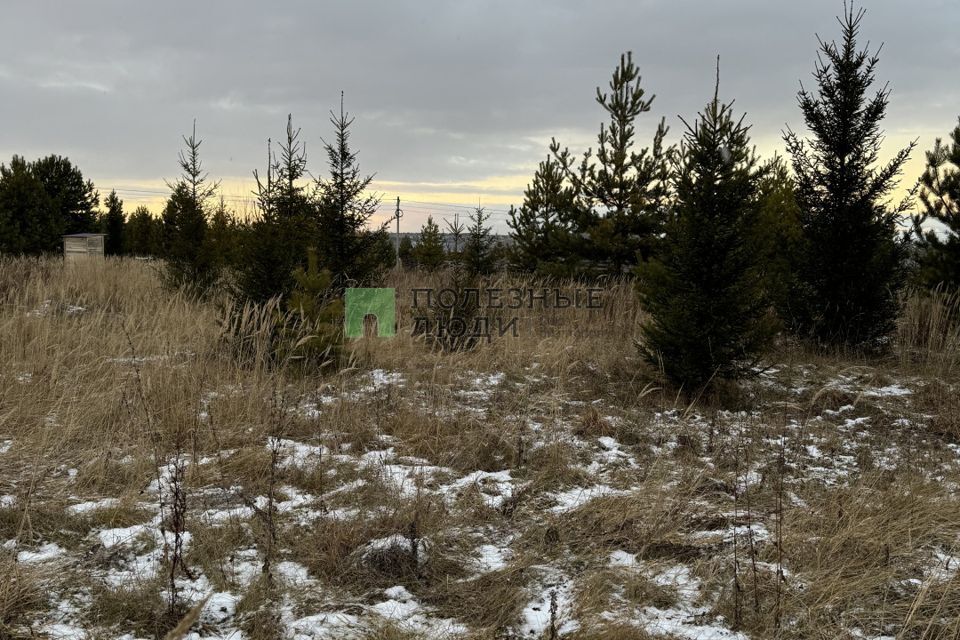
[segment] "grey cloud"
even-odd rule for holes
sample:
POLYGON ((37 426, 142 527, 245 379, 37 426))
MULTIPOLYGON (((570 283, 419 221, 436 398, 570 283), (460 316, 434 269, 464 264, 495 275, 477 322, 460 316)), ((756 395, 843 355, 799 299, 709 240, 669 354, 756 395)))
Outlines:
MULTIPOLYGON (((0 33, 0 119, 4 124, 0 154, 69 153, 91 177, 153 179, 174 174, 180 136, 197 117, 208 166, 213 174, 246 176, 263 163, 265 138, 281 134, 288 111, 303 129, 314 171, 322 170, 321 137, 329 134, 327 116, 345 90, 347 107, 357 118, 353 141, 364 167, 384 180, 419 182, 478 181, 490 176, 524 173, 545 155, 546 147, 533 143, 567 131, 570 144, 590 139, 603 116, 592 98, 596 85, 605 85, 621 51, 632 50, 649 92, 657 95, 653 111, 639 126, 647 139, 661 116, 666 117, 675 139, 682 129, 676 115, 693 116, 712 92, 715 55, 721 55, 721 93, 748 114, 756 138, 775 146, 783 126, 801 127, 795 96, 801 80, 809 83, 817 46, 815 32, 830 40, 839 32, 834 18, 843 3, 831 0, 796 3, 749 0, 726 2, 638 0, 600 2, 546 1, 394 1, 238 3, 28 2, 5 2, 0 33)), ((960 90, 947 81, 960 59, 956 35, 960 12, 957 2, 884 0, 869 3, 863 39, 885 44, 878 76, 894 90, 887 129, 918 132, 923 146, 951 128, 960 109, 960 90)))

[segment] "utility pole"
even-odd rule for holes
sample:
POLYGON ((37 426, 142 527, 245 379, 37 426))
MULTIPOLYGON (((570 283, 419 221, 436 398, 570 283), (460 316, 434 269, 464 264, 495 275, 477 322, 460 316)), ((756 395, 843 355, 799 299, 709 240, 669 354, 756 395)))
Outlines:
POLYGON ((399 229, 400 219, 403 214, 402 210, 400 208, 400 197, 397 197, 395 214, 396 222, 396 265, 400 267, 400 227, 399 229))

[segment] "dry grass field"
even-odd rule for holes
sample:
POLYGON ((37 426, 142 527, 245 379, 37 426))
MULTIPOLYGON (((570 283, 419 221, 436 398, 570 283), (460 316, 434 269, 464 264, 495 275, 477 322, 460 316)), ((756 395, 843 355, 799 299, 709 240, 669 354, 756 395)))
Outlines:
MULTIPOLYGON (((634 342, 642 313, 628 283, 607 286, 600 309, 522 309, 517 337, 506 335, 466 352, 443 352, 412 336, 411 288, 441 286, 443 275, 391 274, 400 304, 399 333, 392 339, 365 338, 348 344, 347 367, 324 375, 267 363, 254 316, 244 344, 222 330, 226 301, 195 302, 161 289, 152 264, 128 260, 65 266, 60 261, 4 260, 0 273, 0 638, 567 638, 571 639, 900 638, 933 640, 960 637, 960 339, 957 301, 944 296, 908 299, 890 356, 877 360, 813 353, 782 343, 754 379, 717 397, 688 398, 663 388, 638 358, 634 342)), ((500 279, 490 287, 543 286, 500 279)))

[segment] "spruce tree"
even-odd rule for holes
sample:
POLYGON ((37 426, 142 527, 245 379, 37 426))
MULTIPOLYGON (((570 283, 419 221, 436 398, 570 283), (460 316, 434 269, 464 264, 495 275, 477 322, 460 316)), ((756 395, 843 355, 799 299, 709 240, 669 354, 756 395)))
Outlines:
POLYGON ((491 216, 481 207, 477 207, 470 216, 470 223, 466 230, 466 240, 461 259, 464 269, 472 276, 486 275, 492 272, 494 267, 493 255, 494 239, 491 234, 492 228, 486 224, 491 216))
POLYGON ((293 127, 292 114, 288 114, 285 141, 280 144, 273 170, 272 190, 267 196, 270 200, 265 209, 265 217, 290 221, 294 224, 306 224, 316 218, 316 210, 303 179, 307 173, 307 158, 305 145, 300 139, 301 130, 293 127))
POLYGON ((123 203, 113 189, 104 202, 107 209, 103 217, 102 225, 102 232, 106 235, 104 249, 105 254, 113 256, 121 255, 124 251, 125 242, 124 238, 125 228, 125 221, 123 211, 123 203))
POLYGON ((668 188, 669 159, 673 149, 663 145, 668 129, 662 118, 654 136, 652 147, 635 150, 635 121, 642 114, 650 111, 654 97, 647 98, 645 90, 641 87, 639 69, 634 65, 631 51, 623 54, 609 84, 609 94, 597 87, 596 100, 606 113, 610 121, 601 125, 596 152, 588 148, 579 164, 571 153, 554 139, 549 149, 569 180, 576 195, 579 212, 577 223, 578 254, 593 265, 592 272, 621 275, 652 256, 664 222, 668 188))
POLYGON ((864 10, 855 11, 852 5, 839 21, 843 29, 840 43, 822 41, 814 75, 819 90, 815 94, 802 87, 798 95, 799 105, 812 138, 805 142, 790 130, 784 135, 796 178, 796 189, 804 246, 798 273, 797 327, 821 345, 876 348, 893 327, 897 312, 897 294, 904 280, 904 245, 898 241, 897 224, 908 207, 906 200, 897 205, 887 200, 914 145, 901 150, 887 164, 876 167, 883 137, 880 124, 886 112, 890 93, 886 86, 868 96, 874 82, 878 56, 856 46, 864 10))
POLYGON ((182 173, 177 182, 168 184, 172 191, 163 213, 164 236, 165 280, 169 286, 183 289, 193 294, 206 295, 217 281, 219 268, 208 246, 208 214, 209 202, 218 187, 218 183, 210 183, 200 161, 199 150, 202 141, 196 138, 195 122, 191 135, 182 137, 186 148, 180 151, 179 162, 182 173))
POLYGON ((771 337, 773 328, 763 294, 763 279, 751 241, 758 214, 758 184, 761 176, 743 119, 733 120, 731 104, 720 104, 717 92, 692 126, 688 124, 673 172, 676 202, 667 221, 665 239, 658 256, 640 267, 639 292, 649 318, 642 327, 641 353, 653 365, 661 368, 671 382, 694 392, 715 379, 737 379, 749 371, 771 337))
POLYGON ((421 229, 418 242, 414 250, 414 256, 417 266, 426 270, 434 270, 443 265, 445 258, 444 243, 439 227, 434 221, 432 216, 428 216, 427 220, 421 229))
POLYGON ((292 115, 288 115, 285 137, 275 154, 272 141, 268 140, 267 147, 268 155, 265 175, 254 171, 257 188, 256 194, 259 217, 242 236, 239 251, 241 257, 236 267, 236 294, 239 299, 260 303, 276 296, 286 300, 296 284, 293 274, 298 269, 306 266, 308 248, 314 243, 317 232, 317 209, 305 182, 307 159, 305 145, 300 139, 300 129, 293 127, 292 115))
POLYGON ((762 175, 758 186, 759 216, 756 232, 752 241, 760 258, 764 275, 764 288, 771 303, 784 323, 789 327, 795 327, 795 302, 799 285, 796 275, 803 246, 795 181, 785 160, 780 155, 776 155, 764 164, 762 175))
POLYGON ((569 277, 574 275, 580 266, 576 250, 579 239, 575 232, 582 215, 575 190, 566 182, 565 173, 559 163, 549 157, 540 163, 532 181, 525 190, 523 205, 518 209, 511 207, 507 223, 513 243, 508 252, 510 265, 518 270, 556 277, 569 277))
POLYGON ((466 226, 460 219, 459 213, 455 213, 452 222, 446 219, 444 220, 448 235, 450 236, 453 244, 453 248, 450 252, 450 258, 455 261, 459 261, 463 245, 463 241, 466 230, 466 226))
POLYGON ((215 261, 222 268, 236 265, 239 261, 240 226, 227 206, 225 199, 222 194, 211 216, 208 231, 208 245, 215 261))
POLYGON ((395 267, 397 258, 395 242, 384 226, 374 229, 364 229, 359 234, 358 244, 366 248, 363 253, 355 256, 352 268, 354 273, 361 274, 369 274, 361 282, 373 282, 379 274, 395 267))
POLYGON ((925 211, 914 219, 914 231, 919 247, 919 278, 922 284, 929 287, 941 286, 954 290, 960 287, 960 120, 952 132, 950 145, 945 145, 939 137, 933 149, 926 153, 927 166, 921 180, 920 198, 925 211), (923 225, 929 221, 935 221, 940 227, 923 225))
POLYGON ((343 288, 348 281, 359 283, 369 282, 375 274, 375 265, 363 259, 365 253, 374 249, 378 240, 376 233, 365 233, 367 225, 379 206, 380 196, 367 192, 374 175, 362 175, 356 153, 349 146, 350 128, 354 121, 344 110, 342 93, 339 115, 331 111, 330 122, 334 129, 335 138, 332 143, 323 143, 328 159, 328 176, 319 178, 316 185, 319 213, 318 251, 322 266, 332 272, 336 286, 343 288))

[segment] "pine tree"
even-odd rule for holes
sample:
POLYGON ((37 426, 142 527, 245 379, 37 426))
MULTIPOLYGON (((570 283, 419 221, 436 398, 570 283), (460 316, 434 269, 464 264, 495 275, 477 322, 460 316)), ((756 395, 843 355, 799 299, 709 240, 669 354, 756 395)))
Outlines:
POLYGON ((466 230, 466 226, 460 219, 459 213, 455 213, 452 221, 445 219, 445 225, 453 243, 453 248, 450 254, 450 258, 455 261, 459 261, 463 245, 463 241, 466 230))
POLYGON ((689 390, 698 390, 715 379, 737 379, 749 371, 773 334, 763 293, 763 279, 751 241, 758 214, 758 187, 761 174, 742 118, 733 120, 731 104, 720 104, 717 92, 692 126, 688 124, 674 172, 676 202, 666 226, 666 236, 659 256, 640 268, 639 286, 642 303, 650 318, 642 327, 641 353, 652 364, 661 368, 672 382, 689 390))
POLYGON ((938 138, 932 151, 926 153, 927 166, 921 180, 920 198, 925 211, 914 219, 914 231, 919 247, 919 280, 928 287, 944 286, 949 289, 957 289, 960 285, 960 119, 957 127, 952 131, 950 145, 944 145, 942 139, 938 138), (941 228, 923 227, 930 220, 937 221, 941 228))
POLYGON ((466 240, 461 259, 463 266, 471 276, 486 275, 492 272, 494 267, 493 258, 494 239, 491 234, 491 228, 487 224, 491 215, 481 207, 477 207, 470 216, 470 223, 466 230, 466 240))
POLYGON ((207 235, 209 248, 216 263, 222 267, 237 265, 240 259, 239 255, 241 232, 240 227, 227 206, 222 194, 210 219, 207 235))
POLYGON ((127 221, 124 236, 124 253, 135 256, 157 256, 161 254, 160 239, 162 235, 162 221, 155 218, 145 206, 139 206, 133 212, 127 221))
POLYGON ((84 179, 82 173, 66 158, 52 155, 29 163, 21 156, 14 156, 9 166, 0 164, 0 199, 6 200, 0 213, 0 251, 34 254, 62 251, 61 236, 65 234, 97 231, 96 208, 99 202, 99 196, 91 182, 84 179))
POLYGON ((236 297, 261 304, 276 296, 286 300, 296 284, 293 275, 296 269, 305 267, 309 247, 315 244, 318 220, 317 208, 304 180, 307 173, 307 157, 304 143, 300 139, 300 128, 293 128, 292 115, 288 115, 285 137, 275 153, 272 141, 267 142, 267 164, 265 176, 253 171, 257 186, 256 194, 259 217, 242 235, 239 251, 241 257, 236 266, 236 297))
POLYGON ((415 268, 417 264, 415 256, 413 243, 409 236, 405 236, 400 240, 397 253, 400 264, 404 269, 409 270, 415 268))
POLYGON ((56 211, 54 202, 47 193, 41 181, 32 173, 28 164, 22 157, 14 155, 9 165, 0 164, 0 252, 12 254, 39 254, 58 250, 64 229, 62 220, 56 211))
POLYGON ((199 149, 202 142, 196 138, 195 122, 193 131, 189 137, 184 136, 185 149, 180 151, 179 160, 182 173, 177 182, 167 185, 173 190, 163 212, 165 269, 164 273, 167 284, 175 288, 181 288, 198 295, 206 295, 218 279, 218 267, 208 247, 208 203, 215 193, 219 183, 210 183, 199 157, 199 149))
POLYGON ((593 272, 620 275, 653 255, 657 239, 662 231, 668 194, 669 159, 673 148, 663 146, 668 129, 661 118, 651 148, 634 151, 635 119, 652 108, 653 97, 646 99, 638 68, 633 64, 631 51, 622 56, 609 84, 609 94, 597 87, 596 100, 608 115, 610 121, 601 126, 596 154, 589 148, 578 165, 568 149, 562 149, 554 138, 550 151, 570 182, 576 196, 579 213, 576 228, 580 240, 576 253, 593 264, 593 272))
POLYGON ((104 254, 114 256, 121 255, 124 251, 125 242, 124 238, 125 232, 125 221, 123 211, 123 203, 113 189, 104 202, 107 209, 103 217, 103 226, 102 230, 105 236, 104 254))
POLYGON ((353 270, 359 274, 368 274, 362 282, 372 283, 383 273, 395 267, 397 258, 396 247, 394 240, 384 226, 373 229, 365 229, 360 232, 358 243, 366 248, 364 253, 355 257, 353 270))
POLYGON ((759 216, 753 242, 763 268, 766 295, 782 320, 788 327, 795 327, 795 303, 799 286, 796 276, 803 246, 796 192, 796 186, 787 164, 781 156, 777 155, 764 164, 761 178, 758 186, 759 216))
POLYGON ((580 239, 575 231, 582 216, 575 190, 566 183, 565 173, 559 163, 549 157, 540 163, 531 184, 525 189, 523 205, 518 209, 511 207, 507 223, 513 243, 509 251, 509 263, 518 270, 556 277, 569 277, 574 275, 580 267, 576 247, 580 239))
POLYGON ((427 220, 421 229, 419 240, 413 252, 417 267, 428 270, 435 270, 444 264, 445 257, 443 237, 440 232, 439 227, 434 221, 432 216, 428 216, 427 220))
POLYGON ((82 172, 67 158, 55 155, 50 155, 30 163, 30 171, 42 184, 45 191, 52 201, 52 205, 62 222, 62 233, 68 234, 92 232, 96 230, 96 212, 99 202, 99 195, 91 181, 84 179, 82 172))
POLYGON ((316 210, 305 185, 302 181, 307 172, 307 158, 305 144, 298 139, 302 130, 293 128, 292 114, 288 114, 285 142, 280 145, 279 152, 274 168, 273 191, 270 195, 271 201, 265 210, 265 216, 277 219, 288 220, 296 224, 303 224, 317 217, 316 210))
POLYGON ((341 94, 340 113, 336 114, 331 111, 330 121, 334 128, 335 142, 323 144, 328 158, 328 176, 317 179, 317 191, 319 214, 318 248, 321 264, 332 273, 338 287, 344 286, 347 281, 362 283, 370 281, 374 275, 374 265, 364 260, 364 254, 373 249, 378 241, 377 233, 365 233, 367 224, 379 206, 380 196, 367 192, 374 175, 361 175, 356 153, 349 146, 350 128, 354 121, 343 109, 343 95, 341 94))
POLYGON ((343 304, 332 288, 332 279, 329 271, 320 269, 316 251, 312 247, 308 249, 306 268, 298 267, 293 274, 295 285, 285 305, 292 315, 293 323, 285 328, 288 334, 287 355, 303 364, 322 367, 332 363, 336 360, 342 340, 343 314, 343 304))
POLYGON ((855 11, 852 5, 841 20, 842 36, 840 43, 821 41, 820 54, 814 73, 819 89, 817 95, 802 88, 798 94, 799 104, 812 139, 804 142, 792 130, 784 134, 797 182, 796 192, 804 244, 798 278, 801 285, 797 319, 799 330, 822 344, 875 348, 893 327, 897 312, 897 293, 904 280, 902 243, 898 242, 897 224, 907 208, 907 200, 895 206, 886 200, 915 144, 900 151, 887 164, 875 169, 883 138, 880 123, 886 112, 890 92, 885 86, 869 98, 867 94, 874 81, 878 56, 856 47, 864 10, 855 11))

